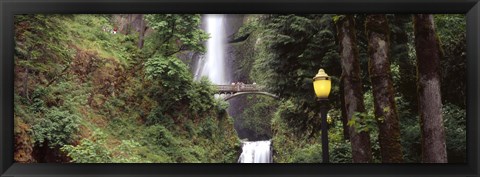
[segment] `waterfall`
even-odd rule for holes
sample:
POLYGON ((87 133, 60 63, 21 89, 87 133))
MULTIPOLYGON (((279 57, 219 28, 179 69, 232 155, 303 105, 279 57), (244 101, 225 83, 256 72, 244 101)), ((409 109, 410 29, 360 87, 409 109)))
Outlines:
POLYGON ((215 84, 229 84, 229 78, 227 78, 225 51, 225 46, 227 42, 226 38, 225 25, 225 19, 224 15, 216 14, 209 14, 205 15, 206 31, 211 36, 207 41, 207 45, 206 47, 207 51, 205 55, 201 58, 197 66, 195 74, 195 80, 199 80, 201 76, 206 76, 215 84))
MULTIPOLYGON (((205 31, 211 36, 207 41, 207 45, 206 47, 207 51, 205 55, 201 57, 195 70, 195 80, 199 80, 202 76, 206 76, 214 84, 230 84, 229 71, 227 64, 226 46, 227 42, 226 37, 226 28, 225 15, 213 14, 207 14, 203 19, 205 23, 205 31)), ((240 163, 272 163, 271 145, 271 141, 257 141, 255 142, 243 142, 243 151, 239 159, 240 163)), ((219 95, 215 95, 216 98, 222 97, 219 95)))
POLYGON ((238 162, 241 163, 272 163, 271 142, 272 141, 269 140, 265 141, 243 142, 242 152, 239 158, 238 162))

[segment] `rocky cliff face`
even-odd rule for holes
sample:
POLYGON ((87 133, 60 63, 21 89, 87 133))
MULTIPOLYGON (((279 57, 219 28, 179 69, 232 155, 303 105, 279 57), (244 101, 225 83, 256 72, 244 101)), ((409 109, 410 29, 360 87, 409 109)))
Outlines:
MULTIPOLYGON (((245 59, 239 55, 239 50, 238 43, 229 43, 226 48, 226 55, 228 58, 227 64, 229 65, 232 82, 238 82, 249 83, 247 79, 248 73, 243 73, 235 72, 240 65, 240 61, 245 59)), ((235 121, 234 122, 234 128, 236 129, 238 136, 242 139, 247 138, 251 139, 246 132, 242 129, 241 124, 243 123, 243 119, 240 116, 244 109, 247 102, 245 97, 237 97, 229 101, 230 107, 229 105, 228 111, 229 115, 233 117, 235 121)), ((228 41, 231 41, 244 23, 244 19, 246 15, 227 15, 227 29, 226 29, 228 41)))
MULTIPOLYGON (((246 15, 239 15, 237 16, 233 15, 229 17, 228 31, 229 43, 227 49, 227 54, 232 76, 232 82, 236 82, 251 83, 255 82, 250 76, 255 58, 255 46, 258 38, 256 34, 240 34, 241 27, 248 23, 247 20, 254 16, 246 15)), ((244 121, 250 117, 242 117, 246 115, 241 113, 254 104, 245 97, 238 97, 230 100, 230 106, 228 110, 229 114, 235 119, 234 125, 239 137, 242 139, 246 139, 255 141, 269 139, 266 135, 260 135, 259 133, 244 127, 244 121)))
MULTIPOLYGON (((246 82, 248 81, 239 79, 239 74, 234 72, 238 62, 235 61, 240 60, 243 58, 239 58, 237 54, 238 52, 238 48, 237 48, 235 43, 229 43, 226 47, 227 66, 230 70, 230 77, 228 77, 232 79, 232 82, 241 82, 248 83, 246 82)), ((240 27, 244 24, 244 19, 246 15, 242 14, 228 14, 230 15, 226 15, 226 30, 227 41, 232 41, 234 38, 235 34, 239 32, 240 27)))
POLYGON ((125 34, 129 34, 133 32, 138 32, 139 34, 143 28, 145 32, 148 28, 144 19, 143 18, 144 14, 118 14, 112 16, 113 23, 114 23, 118 30, 118 32, 125 34))
POLYGON ((144 37, 153 31, 152 30, 152 29, 148 27, 147 23, 144 19, 144 14, 117 14, 112 16, 114 27, 119 32, 125 34, 138 33, 139 39, 139 41, 137 45, 139 48, 143 48, 144 37))

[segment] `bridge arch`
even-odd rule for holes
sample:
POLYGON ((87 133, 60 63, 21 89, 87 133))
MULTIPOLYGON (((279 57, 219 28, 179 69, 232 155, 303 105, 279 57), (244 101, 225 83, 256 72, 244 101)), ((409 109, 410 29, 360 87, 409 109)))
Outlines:
POLYGON ((243 95, 254 94, 259 94, 269 96, 276 99, 280 98, 276 95, 271 93, 265 92, 237 92, 237 93, 230 95, 227 96, 223 99, 226 101, 233 98, 243 95))
POLYGON ((256 84, 246 84, 240 83, 242 84, 222 85, 215 85, 216 90, 217 94, 226 94, 227 96, 223 98, 226 101, 232 98, 243 95, 250 94, 259 94, 269 96, 274 98, 278 98, 278 96, 274 94, 263 91, 264 87, 256 84))

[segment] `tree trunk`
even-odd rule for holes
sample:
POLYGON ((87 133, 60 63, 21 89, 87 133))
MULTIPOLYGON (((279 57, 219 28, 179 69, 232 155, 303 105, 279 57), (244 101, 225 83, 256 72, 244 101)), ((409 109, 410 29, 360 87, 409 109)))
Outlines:
POLYGON ((139 18, 140 18, 140 22, 139 35, 138 48, 141 49, 143 48, 144 42, 144 34, 146 29, 145 24, 145 22, 143 18, 144 16, 142 13, 139 18))
POLYGON ((134 14, 127 14, 129 15, 125 15, 127 16, 126 19, 127 23, 126 21, 126 26, 125 35, 129 35, 132 29, 132 25, 133 19, 132 21, 132 16, 134 16, 134 14))
POLYGON ((345 106, 345 100, 343 96, 344 94, 343 87, 344 84, 343 77, 340 82, 340 86, 339 90, 341 97, 340 96, 341 102, 341 118, 343 130, 344 138, 345 140, 349 140, 349 128, 347 124, 348 122, 347 118, 347 114, 344 104, 345 106))
POLYGON ((25 67, 25 75, 23 81, 23 90, 24 94, 27 99, 27 100, 31 100, 29 99, 28 90, 28 73, 29 71, 27 67, 25 67))
MULTIPOLYGON (((357 44, 355 32, 355 27, 354 20, 352 15, 347 15, 343 18, 341 18, 336 22, 337 30, 337 34, 339 42, 342 70, 342 76, 344 80, 344 94, 345 108, 348 120, 351 120, 355 112, 364 112, 365 110, 363 99, 362 82, 360 76, 360 69, 357 44)), ((364 131, 358 132, 354 126, 350 126, 349 129, 350 139, 352 147, 353 163, 366 163, 371 162, 372 158, 371 151, 371 147, 369 133, 364 131)))
POLYGON ((419 113, 420 114, 422 135, 422 161, 425 163, 446 163, 447 159, 445 137, 445 132, 443 124, 441 95, 440 88, 440 79, 439 75, 440 69, 440 49, 434 26, 433 15, 429 14, 418 14, 414 16, 414 22, 415 44, 417 59, 417 81, 419 113))
POLYGON ((379 139, 382 162, 385 163, 399 163, 403 161, 403 156, 400 141, 400 133, 398 116, 394 98, 394 90, 390 67, 389 54, 389 31, 387 17, 383 14, 379 15, 368 15, 365 23, 367 40, 368 40, 369 69, 369 73, 372 85, 375 115, 379 129, 379 139))
MULTIPOLYGON (((31 101, 29 97, 28 87, 29 71, 28 66, 25 66, 25 75, 23 79, 23 90, 25 98, 26 98, 31 101)), ((27 60, 30 61, 31 53, 32 50, 29 48, 28 54, 27 58, 28 56, 27 60)))
POLYGON ((409 57, 408 52, 408 44, 409 40, 407 30, 407 24, 411 26, 412 15, 402 14, 395 14, 391 24, 394 28, 391 34, 391 62, 397 62, 399 67, 399 73, 400 79, 396 88, 401 93, 403 98, 407 100, 410 104, 409 108, 411 112, 418 112, 418 107, 416 95, 416 88, 411 86, 416 85, 415 76, 416 75, 415 70, 414 59, 409 57))

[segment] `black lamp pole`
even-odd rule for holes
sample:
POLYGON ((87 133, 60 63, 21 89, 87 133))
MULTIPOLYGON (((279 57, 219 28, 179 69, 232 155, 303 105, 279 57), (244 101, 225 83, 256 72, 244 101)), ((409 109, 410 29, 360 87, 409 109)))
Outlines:
POLYGON ((321 99, 320 102, 321 121, 321 130, 322 152, 322 159, 323 163, 329 163, 329 155, 328 136, 328 126, 327 122, 328 104, 328 100, 326 99, 321 99))

